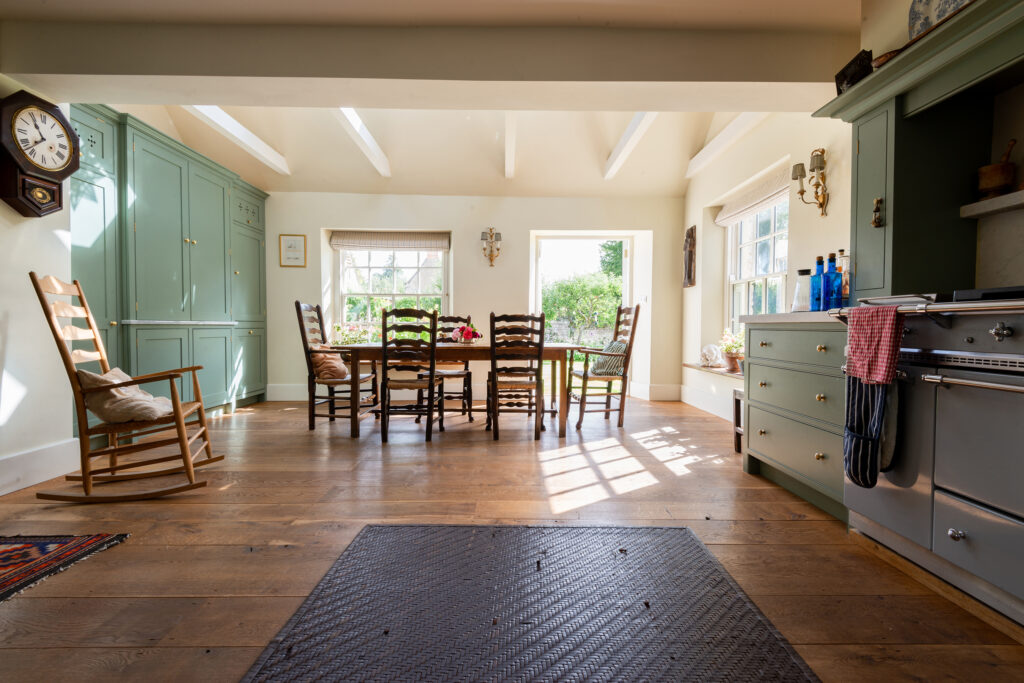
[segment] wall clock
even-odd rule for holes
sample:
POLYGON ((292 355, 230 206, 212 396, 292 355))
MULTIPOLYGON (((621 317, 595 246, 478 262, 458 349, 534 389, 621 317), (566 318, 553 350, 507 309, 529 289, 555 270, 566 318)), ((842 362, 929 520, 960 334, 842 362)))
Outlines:
POLYGON ((79 146, 77 136, 70 123, 56 105, 22 90, 0 100, 0 197, 23 216, 40 217, 63 209, 61 182, 79 169, 79 146))

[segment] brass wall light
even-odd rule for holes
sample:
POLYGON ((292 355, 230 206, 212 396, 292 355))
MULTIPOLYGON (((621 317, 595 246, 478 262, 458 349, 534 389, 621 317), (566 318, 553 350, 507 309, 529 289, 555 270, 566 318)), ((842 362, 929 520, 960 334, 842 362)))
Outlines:
POLYGON ((488 258, 491 267, 494 267, 494 261, 500 255, 502 236, 500 232, 495 232, 495 229, 492 227, 481 233, 481 240, 483 243, 482 251, 484 256, 488 258))
POLYGON ((825 148, 819 148, 812 151, 809 164, 810 174, 810 183, 813 194, 814 201, 809 201, 804 198, 805 190, 803 180, 807 175, 804 164, 799 162, 792 167, 792 180, 799 180, 799 187, 798 194, 802 202, 812 205, 816 205, 820 210, 820 216, 826 216, 829 195, 826 184, 825 161, 825 148))

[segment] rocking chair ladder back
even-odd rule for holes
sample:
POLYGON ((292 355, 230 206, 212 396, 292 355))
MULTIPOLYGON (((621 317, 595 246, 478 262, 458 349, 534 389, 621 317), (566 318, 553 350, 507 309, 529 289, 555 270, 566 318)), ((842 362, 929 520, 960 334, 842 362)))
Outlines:
MULTIPOLYGON (((296 300, 295 305, 307 368, 308 410, 308 429, 315 430, 315 418, 328 418, 332 423, 338 417, 351 417, 349 378, 339 379, 318 376, 314 355, 337 355, 343 361, 349 361, 348 355, 339 349, 330 348, 321 306, 302 303, 296 300), (328 413, 316 413, 316 407, 327 403, 328 413), (327 395, 317 395, 317 389, 322 386, 326 388, 327 395), (339 413, 336 403, 340 401, 346 407, 339 413)), ((361 373, 361 368, 350 367, 349 372, 360 372, 358 382, 360 389, 360 414, 367 412, 379 405, 379 395, 375 361, 372 361, 369 373, 361 373), (370 385, 364 388, 364 384, 370 385)))
POLYGON ((29 275, 63 362, 73 392, 79 435, 81 474, 67 476, 65 480, 81 482, 84 493, 40 492, 36 496, 41 499, 69 502, 109 502, 143 500, 204 487, 207 481, 196 481, 195 469, 224 459, 222 455, 213 456, 197 373, 203 367, 195 366, 136 376, 129 381, 87 388, 80 383, 75 365, 97 361, 103 374, 110 371, 107 355, 98 329, 79 281, 69 284, 53 276, 38 277, 33 271, 29 275), (168 382, 172 412, 158 418, 126 422, 90 424, 85 398, 90 393, 162 382, 168 382), (184 473, 187 483, 157 488, 125 490, 117 493, 94 493, 94 485, 143 479, 184 473), (124 456, 166 446, 178 447, 179 453, 142 459, 122 460, 124 456), (177 382, 190 372, 195 401, 181 402, 177 382), (85 319, 88 329, 69 324, 61 326, 60 318, 85 319), (107 446, 93 448, 90 441, 96 436, 106 436, 107 446), (92 459, 107 456, 107 467, 93 467, 92 459), (157 470, 148 466, 180 460, 180 464, 157 470), (92 349, 72 348, 75 342, 91 342, 92 349), (175 434, 138 441, 139 437, 147 437, 169 431, 175 434), (54 297, 78 298, 78 305, 54 297), (200 440, 200 448, 193 454, 191 445, 200 440))
POLYGON ((543 425, 544 407, 542 358, 544 345, 545 315, 497 315, 491 313, 490 322, 491 368, 488 378, 488 410, 487 429, 492 430, 494 441, 499 439, 499 417, 501 413, 524 413, 534 417, 534 438, 539 440, 543 425))
POLYGON ((382 345, 381 430, 382 442, 387 443, 391 414, 426 417, 426 441, 432 441, 433 425, 436 419, 439 431, 444 432, 444 393, 441 376, 436 372, 436 352, 438 321, 437 311, 402 308, 382 311, 382 345), (393 405, 391 393, 396 390, 415 390, 418 394, 425 393, 427 400, 393 405))
POLYGON ((576 429, 581 429, 584 413, 604 413, 606 421, 612 412, 618 412, 618 427, 623 428, 629 367, 640 308, 638 304, 632 307, 618 306, 612 341, 625 346, 623 352, 614 352, 595 349, 578 349, 577 353, 584 355, 584 366, 582 370, 573 370, 573 360, 570 360, 569 380, 570 384, 570 402, 578 402, 580 406, 576 429), (621 371, 595 371, 590 356, 600 358, 621 359, 621 371), (599 382, 605 385, 603 392, 589 393, 589 382, 599 382), (604 408, 587 409, 587 405, 590 400, 604 398, 604 408), (613 391, 613 384, 617 380, 620 384, 619 391, 613 391), (581 380, 581 386, 573 386, 574 379, 581 380), (613 397, 617 402, 616 408, 612 406, 613 397))

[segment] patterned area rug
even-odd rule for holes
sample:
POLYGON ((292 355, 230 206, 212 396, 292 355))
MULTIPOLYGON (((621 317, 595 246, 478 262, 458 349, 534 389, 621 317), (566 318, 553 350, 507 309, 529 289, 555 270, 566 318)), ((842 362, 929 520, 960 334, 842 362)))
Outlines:
POLYGON ((375 681, 651 681, 816 681, 814 674, 690 530, 685 528, 413 526, 373 526, 364 528, 248 672, 245 681, 346 680, 375 681))
POLYGON ((91 555, 121 542, 127 538, 128 534, 98 534, 89 536, 28 536, 0 537, 0 602, 13 595, 91 555))

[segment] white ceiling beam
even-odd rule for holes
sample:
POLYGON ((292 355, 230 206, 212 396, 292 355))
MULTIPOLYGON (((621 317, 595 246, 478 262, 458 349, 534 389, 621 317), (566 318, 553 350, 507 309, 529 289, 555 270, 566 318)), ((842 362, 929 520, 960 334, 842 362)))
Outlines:
POLYGON ((387 178, 391 178, 391 170, 389 160, 354 109, 349 107, 341 107, 332 111, 339 122, 380 175, 387 178))
POLYGON ((258 160, 279 174, 286 175, 291 174, 286 158, 218 106, 208 105, 184 105, 183 108, 242 148, 258 160))
POLYGON ((743 112, 730 122, 689 161, 685 177, 690 179, 710 164, 747 133, 769 116, 769 112, 743 112))
POLYGON ((608 180, 614 177, 628 158, 657 116, 657 112, 636 112, 617 144, 607 159, 604 171, 604 178, 608 180))
POLYGON ((505 134, 504 138, 505 146, 505 167, 504 171, 506 179, 512 179, 515 173, 516 157, 517 118, 515 112, 505 112, 505 134))

